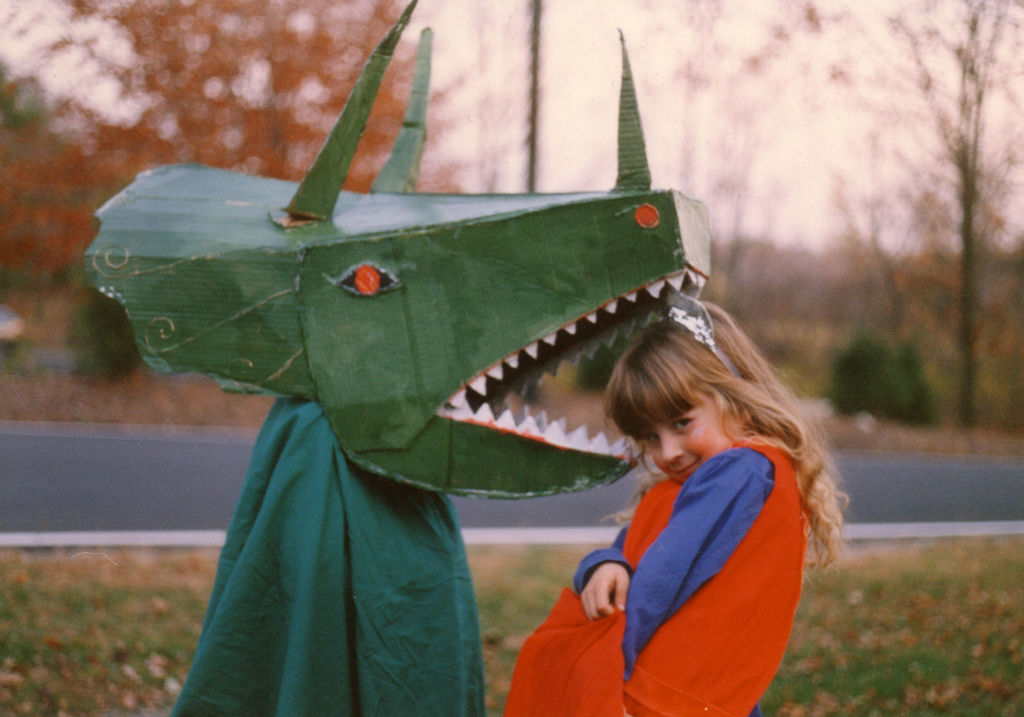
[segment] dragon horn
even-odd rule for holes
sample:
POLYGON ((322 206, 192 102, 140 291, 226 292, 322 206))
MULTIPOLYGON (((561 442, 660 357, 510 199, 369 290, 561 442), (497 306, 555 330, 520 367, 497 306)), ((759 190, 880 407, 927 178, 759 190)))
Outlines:
POLYGON ((421 155, 426 136, 426 114, 428 101, 432 39, 432 31, 428 28, 421 32, 417 53, 415 70, 410 97, 403 123, 389 158, 372 185, 371 192, 383 192, 406 193, 414 191, 418 177, 421 155))
POLYGON ((651 176, 646 154, 635 89, 623 35, 620 29, 620 40, 622 47, 622 82, 620 94, 618 141, 618 173, 615 190, 649 190, 651 186, 651 176))
POLYGON ((412 0, 395 24, 371 55, 353 89, 335 125, 285 211, 294 219, 323 221, 332 216, 334 208, 380 86, 382 78, 399 39, 409 20, 418 0, 412 0))

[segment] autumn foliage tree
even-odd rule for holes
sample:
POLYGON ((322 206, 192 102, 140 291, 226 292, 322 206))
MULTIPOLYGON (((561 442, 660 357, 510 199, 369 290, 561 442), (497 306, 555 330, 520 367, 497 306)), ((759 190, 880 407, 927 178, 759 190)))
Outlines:
MULTIPOLYGON (((45 57, 55 65, 77 57, 117 88, 116 98, 99 108, 87 87, 53 108, 52 120, 43 130, 63 150, 59 153, 26 150, 18 159, 18 169, 4 167, 5 175, 17 171, 23 178, 15 191, 4 180, 0 236, 8 237, 17 229, 17 250, 4 239, 3 264, 32 272, 55 271, 77 260, 95 232, 92 214, 103 201, 143 169, 168 163, 194 162, 260 175, 296 180, 303 176, 337 117, 368 55, 402 10, 400 0, 213 0, 209 2, 157 0, 66 0, 70 28, 94 28, 93 32, 66 33, 46 48, 45 57)), ((414 43, 402 43, 388 73, 345 187, 365 192, 383 161, 400 126, 409 87, 414 43)), ((28 30, 33 23, 33 3, 0 12, 0 20, 28 30)), ((424 170, 425 179, 446 187, 444 170, 424 170)), ((27 148, 25 138, 11 142, 27 148)))
POLYGON ((92 210, 102 199, 103 190, 110 186, 109 177, 103 180, 101 168, 94 166, 91 158, 73 138, 55 129, 54 115, 45 103, 41 88, 33 80, 7 78, 0 66, 0 269, 29 272, 51 279, 59 275, 80 256, 80 250, 93 232, 92 210))

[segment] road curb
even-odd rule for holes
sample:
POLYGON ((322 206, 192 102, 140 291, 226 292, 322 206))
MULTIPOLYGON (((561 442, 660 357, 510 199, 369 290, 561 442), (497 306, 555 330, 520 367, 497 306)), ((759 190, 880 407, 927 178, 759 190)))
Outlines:
MULTIPOLYGON (((207 530, 179 531, 73 531, 0 533, 0 548, 142 547, 222 547, 226 531, 207 530)), ((846 540, 857 541, 1024 535, 1024 521, 987 521, 983 522, 882 523, 848 524, 843 531, 846 540)), ((614 539, 619 529, 615 527, 532 528, 465 528, 462 532, 466 545, 535 545, 608 544, 614 539)))

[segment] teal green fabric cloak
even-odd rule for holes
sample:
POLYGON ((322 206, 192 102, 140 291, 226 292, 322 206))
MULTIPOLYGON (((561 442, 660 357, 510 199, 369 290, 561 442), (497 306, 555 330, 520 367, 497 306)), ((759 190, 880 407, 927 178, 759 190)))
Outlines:
POLYGON ((174 712, 174 717, 227 715, 253 717, 264 715, 450 717, 484 715, 484 685, 476 603, 457 519, 448 498, 366 473, 348 464, 318 403, 282 398, 272 407, 255 446, 243 490, 227 535, 197 651, 174 712))

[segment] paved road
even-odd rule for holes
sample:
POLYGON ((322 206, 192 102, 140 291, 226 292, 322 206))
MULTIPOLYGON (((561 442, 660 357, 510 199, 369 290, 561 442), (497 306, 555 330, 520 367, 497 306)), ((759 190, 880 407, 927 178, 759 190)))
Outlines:
MULTIPOLYGON (((0 423, 0 532, 127 530, 225 530, 241 485, 254 438, 254 433, 219 430, 124 429, 115 427, 0 423)), ((841 453, 838 458, 851 498, 850 522, 1024 521, 1024 458, 944 457, 891 453, 841 453)), ((583 493, 525 500, 454 499, 464 527, 595 526, 626 503, 633 487, 627 480, 583 493)))

